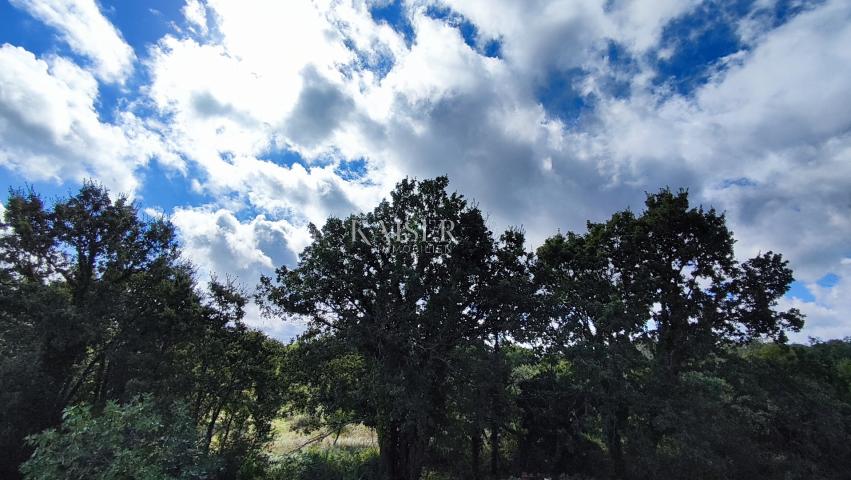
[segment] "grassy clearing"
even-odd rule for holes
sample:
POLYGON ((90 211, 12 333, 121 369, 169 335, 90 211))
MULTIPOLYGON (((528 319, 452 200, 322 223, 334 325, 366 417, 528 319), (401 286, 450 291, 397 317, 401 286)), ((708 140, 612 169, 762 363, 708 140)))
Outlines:
MULTIPOLYGON (((306 434, 295 430, 294 426, 299 423, 297 418, 284 418, 273 421, 274 437, 268 448, 271 456, 284 456, 295 451, 312 440, 328 432, 324 430, 306 434)), ((377 448, 377 439, 375 431, 363 425, 352 425, 343 429, 338 436, 333 433, 309 445, 313 448, 329 448, 336 447, 346 449, 377 448)))
POLYGON ((378 460, 377 437, 373 430, 363 425, 352 425, 345 428, 337 434, 326 429, 309 433, 300 432, 296 427, 301 423, 299 417, 278 419, 273 422, 274 437, 268 448, 268 452, 273 461, 272 467, 267 478, 273 480, 372 480, 378 478, 378 460))

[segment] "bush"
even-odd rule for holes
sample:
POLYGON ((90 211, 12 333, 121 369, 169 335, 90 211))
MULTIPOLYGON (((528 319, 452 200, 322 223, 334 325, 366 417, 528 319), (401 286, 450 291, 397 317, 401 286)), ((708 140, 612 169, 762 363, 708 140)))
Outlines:
POLYGON ((196 428, 184 409, 178 408, 166 418, 156 408, 150 397, 140 397, 122 406, 110 400, 98 416, 89 405, 70 406, 64 412, 60 429, 49 429, 31 436, 26 440, 36 449, 30 459, 22 465, 21 470, 27 480, 114 480, 184 480, 208 478, 207 461, 198 448, 196 428))
POLYGON ((310 449, 290 455, 279 460, 272 468, 270 480, 370 480, 379 478, 378 457, 378 449, 371 448, 346 448, 310 449))

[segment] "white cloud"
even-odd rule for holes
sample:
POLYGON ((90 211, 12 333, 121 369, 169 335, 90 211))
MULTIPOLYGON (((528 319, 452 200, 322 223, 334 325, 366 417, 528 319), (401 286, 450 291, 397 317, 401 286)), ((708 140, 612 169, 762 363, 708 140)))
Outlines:
POLYGON ((652 188, 659 185, 690 186, 699 199, 727 210, 737 237, 740 256, 770 250, 785 252, 804 281, 818 278, 847 253, 851 225, 848 214, 851 177, 851 113, 843 106, 851 102, 851 55, 845 47, 851 40, 851 9, 846 2, 833 2, 794 18, 787 24, 761 36, 754 49, 695 93, 693 98, 674 96, 664 100, 651 91, 638 91, 628 100, 610 99, 599 107, 590 150, 603 153, 600 165, 616 184, 634 184, 652 188))
POLYGON ((15 7, 25 10, 33 16, 58 31, 62 39, 77 53, 87 57, 94 63, 94 70, 99 79, 108 82, 123 83, 132 72, 135 56, 133 51, 110 21, 104 17, 94 0, 9 0, 15 7))
POLYGON ((391 92, 395 95, 403 95, 407 101, 416 104, 435 104, 455 96, 475 94, 477 89, 484 82, 492 81, 495 71, 501 68, 499 60, 483 57, 466 45, 457 29, 441 21, 424 16, 417 16, 415 22, 417 37, 416 42, 408 53, 399 59, 398 63, 382 83, 380 88, 391 92))
POLYGON ((295 318, 291 318, 284 321, 276 317, 264 317, 261 312, 259 306, 252 302, 246 305, 245 316, 243 320, 245 324, 252 328, 260 330, 271 337, 283 342, 287 343, 303 333, 307 328, 307 322, 301 319, 295 318))
POLYGON ((608 32, 611 36, 622 42, 637 53, 644 52, 656 46, 663 29, 671 20, 689 12, 700 4, 700 0, 618 0, 611 3, 610 7, 613 31, 608 32))
POLYGON ((214 276, 224 279, 227 275, 246 283, 247 287, 253 288, 261 273, 271 274, 277 266, 294 263, 295 258, 291 245, 303 247, 308 241, 302 232, 285 220, 268 220, 264 215, 259 215, 248 221, 240 221, 229 209, 202 207, 178 207, 169 218, 177 228, 183 245, 184 255, 198 267, 202 280, 214 276))
POLYGON ((306 241, 304 224, 370 207, 403 175, 431 176, 448 173, 454 187, 482 205, 494 229, 522 224, 535 244, 558 229, 582 229, 586 219, 601 220, 619 208, 641 209, 644 193, 666 185, 690 187, 694 200, 726 209, 742 257, 771 249, 790 257, 800 279, 811 283, 831 270, 843 280, 803 309, 813 316, 811 332, 828 337, 851 332, 851 306, 841 298, 851 274, 840 261, 847 256, 851 234, 851 117, 845 105, 851 104, 851 6, 841 1, 827 2, 775 28, 751 14, 736 29, 750 48, 718 63, 710 80, 686 97, 655 84, 654 53, 671 57, 682 44, 667 45, 660 53, 660 37, 668 22, 695 9, 696 1, 486 1, 444 2, 478 27, 478 46, 494 38, 501 43, 501 58, 488 58, 466 44, 456 24, 425 15, 433 1, 408 2, 405 12, 416 35, 410 44, 386 24, 374 21, 364 1, 258 1, 251 6, 222 0, 189 0, 182 13, 199 36, 184 32, 163 37, 144 61, 152 80, 143 92, 162 117, 159 123, 130 115, 115 125, 99 123, 93 107, 98 85, 90 74, 56 57, 40 59, 10 46, 2 58, 21 73, 0 75, 4 86, 0 130, 6 150, 32 148, 38 136, 23 127, 51 133, 47 160, 15 161, 7 153, 2 162, 16 169, 55 178, 76 178, 91 172, 114 179, 129 177, 153 153, 180 171, 183 157, 192 164, 198 190, 216 199, 213 206, 175 209, 174 218, 187 245, 187 254, 206 270, 237 274, 251 285, 259 272, 293 260, 306 241), (550 75, 578 72, 573 87, 589 101, 579 118, 565 118, 537 96, 550 75), (605 55, 611 41, 621 44, 634 59, 633 69, 622 73, 605 55), (343 179, 337 170, 343 160, 366 160, 364 178, 343 179), (626 94, 614 98, 605 87, 612 77, 626 85, 626 94), (133 141, 146 145, 145 155, 126 157, 133 141), (238 210, 254 211, 250 220, 237 219, 238 210), (60 148, 72 159, 56 162, 60 148), (22 74, 34 78, 33 82, 15 82, 22 74), (294 164, 290 151, 304 158, 294 164))
MULTIPOLYGON (((202 167, 201 189, 218 197, 236 198, 273 215, 285 215, 301 226, 310 221, 321 223, 330 214, 342 214, 370 205, 379 198, 377 186, 342 179, 333 171, 340 158, 356 158, 364 153, 362 134, 345 128, 359 129, 367 115, 354 111, 357 86, 346 82, 339 68, 355 60, 338 33, 340 18, 330 18, 310 2, 266 2, 254 9, 238 8, 230 2, 207 2, 221 39, 204 44, 190 38, 165 37, 146 62, 154 78, 147 94, 168 120, 162 130, 176 150, 202 167), (281 164, 270 160, 291 148, 317 165, 281 164), (285 48, 281 46, 297 45, 301 48, 285 48)), ((363 9, 346 13, 348 31, 368 13, 363 9)), ((374 37, 387 37, 387 29, 374 37)))
POLYGON ((163 150, 158 136, 147 129, 141 120, 129 113, 119 114, 119 124, 101 123, 95 108, 98 89, 96 80, 91 74, 64 58, 50 55, 42 60, 23 48, 5 44, 0 47, 0 164, 21 173, 27 179, 59 182, 66 180, 80 181, 86 178, 96 178, 114 190, 132 194, 138 185, 134 172, 136 168, 144 164, 151 155, 161 154, 164 162, 177 162, 173 155, 163 150))
POLYGON ((208 31, 208 27, 206 11, 206 7, 201 0, 186 0, 186 3, 182 9, 183 14, 191 28, 195 29, 200 33, 205 35, 208 31))
POLYGON ((478 27, 480 34, 488 38, 499 38, 503 40, 502 52, 508 61, 517 67, 517 73, 526 76, 539 76, 551 69, 567 69, 581 65, 585 59, 589 48, 595 44, 603 41, 611 24, 604 11, 604 2, 589 0, 566 0, 521 2, 480 0, 466 1, 449 0, 444 3, 467 17, 478 27))
POLYGON ((806 286, 813 295, 815 301, 807 302, 797 298, 785 299, 781 302, 781 307, 786 308, 796 307, 807 316, 805 330, 799 334, 792 336, 793 340, 800 342, 806 342, 810 336, 824 340, 851 336, 848 326, 851 309, 851 259, 846 257, 831 268, 837 276, 837 284, 829 286, 823 286, 815 282, 807 282, 806 286))
MULTIPOLYGON (((221 281, 232 279, 246 292, 252 292, 261 274, 272 275, 279 265, 294 265, 296 258, 293 251, 299 251, 311 241, 305 229, 293 227, 287 220, 270 220, 261 214, 249 220, 240 220, 230 210, 206 206, 196 207, 176 208, 170 218, 176 227, 183 246, 183 255, 197 267, 200 281, 207 282, 214 277, 221 281)), ((246 306, 245 323, 283 341, 288 341, 305 329, 299 322, 286 322, 262 316, 257 306, 252 302, 246 306)))

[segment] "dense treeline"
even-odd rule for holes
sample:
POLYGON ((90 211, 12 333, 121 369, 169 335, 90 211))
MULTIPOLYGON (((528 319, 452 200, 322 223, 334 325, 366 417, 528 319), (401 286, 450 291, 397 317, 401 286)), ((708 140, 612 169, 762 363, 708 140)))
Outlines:
POLYGON ((848 478, 851 459, 851 340, 788 346, 786 333, 803 327, 801 313, 777 309, 793 278, 782 256, 768 251, 740 264, 733 255, 733 238, 722 213, 689 205, 687 192, 664 190, 648 196, 643 212, 619 211, 604 223, 589 223, 585 232, 555 234, 533 253, 526 250, 523 232, 512 228, 495 238, 478 209, 448 190, 446 177, 432 180, 403 182, 373 211, 311 227, 312 240, 294 267, 281 266, 273 277, 262 277, 252 297, 229 281, 198 285, 192 266, 182 258, 173 226, 166 220, 145 218, 124 198, 111 199, 104 189, 87 183, 77 195, 48 204, 32 191, 13 191, 7 201, 0 250, 0 478, 222 478, 505 478, 526 475, 554 478, 848 478), (373 428, 378 436, 378 455, 344 451, 271 458, 265 450, 275 417, 300 414, 304 428, 333 432, 355 423, 373 428), (244 326, 245 309, 253 299, 269 317, 306 322, 307 331, 286 346, 244 326))
MULTIPOLYGON (((25 443, 23 437, 60 424, 66 406, 88 404, 87 414, 96 416, 145 396, 157 406, 144 405, 143 411, 171 421, 182 415, 199 428, 199 455, 215 455, 220 462, 216 470, 230 475, 244 460, 259 453, 281 404, 282 383, 277 366, 281 346, 244 326, 242 319, 246 298, 231 285, 213 282, 204 293, 196 288, 192 267, 181 259, 173 226, 166 221, 145 219, 122 197, 113 202, 102 188, 86 184, 78 194, 47 207, 36 193, 13 191, 6 204, 4 233, 0 239, 0 363, 0 457, 0 478, 16 478, 19 464, 32 454, 32 446, 25 443)), ((109 462, 120 454, 106 451, 89 453, 105 456, 96 460, 79 451, 81 463, 109 462)), ((130 448, 126 445, 99 445, 103 439, 92 438, 90 447, 105 450, 130 448)), ((180 478, 182 465, 163 466, 163 472, 180 478)), ((34 478, 63 478, 62 467, 34 478)), ((70 478, 96 478, 92 470, 66 475, 70 478)))

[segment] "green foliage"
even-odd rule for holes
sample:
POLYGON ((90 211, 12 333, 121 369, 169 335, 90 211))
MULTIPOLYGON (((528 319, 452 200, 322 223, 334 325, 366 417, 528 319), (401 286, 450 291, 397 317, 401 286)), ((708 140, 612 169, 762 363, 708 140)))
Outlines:
POLYGON ((104 188, 87 182, 76 195, 47 204, 34 192, 12 191, 7 202, 0 245, 0 365, 0 478, 17 478, 19 465, 33 452, 23 437, 61 424, 63 409, 83 402, 100 412, 110 400, 124 405, 139 394, 150 394, 159 404, 186 403, 193 422, 205 432, 203 448, 223 458, 225 472, 236 472, 243 461, 257 456, 282 403, 278 363, 279 344, 245 327, 242 321, 247 298, 229 283, 213 282, 206 293, 196 285, 192 266, 182 260, 173 225, 163 219, 144 218, 124 196, 112 199, 104 188))
POLYGON ((16 345, 0 354, 0 373, 5 391, 0 409, 11 420, 4 423, 3 451, 7 456, 0 465, 0 475, 15 476, 16 465, 30 453, 23 443, 23 436, 58 424, 63 407, 81 400, 102 407, 107 399, 128 399, 138 393, 149 392, 166 397, 186 376, 179 357, 185 350, 178 346, 198 332, 202 318, 193 310, 198 301, 189 267, 181 263, 173 227, 165 221, 141 219, 126 198, 111 199, 102 187, 86 184, 77 195, 57 201, 49 208, 35 192, 12 191, 7 202, 3 227, 8 230, 0 238, 0 331, 3 343, 16 345), (19 368, 21 360, 27 361, 25 368, 19 368))
POLYGON ((33 455, 21 468, 27 480, 79 479, 84 480, 184 480, 208 478, 208 461, 201 453, 194 425, 184 408, 176 408, 169 417, 163 416, 149 397, 143 397, 124 405, 109 401, 99 414, 94 414, 91 405, 75 405, 64 410, 62 426, 29 437, 27 441, 35 447, 33 455))
POLYGON ((729 407, 724 380, 705 373, 713 359, 726 356, 727 348, 764 339, 785 342, 785 330, 797 330, 804 324, 798 311, 776 312, 777 301, 788 289, 793 276, 780 255, 769 252, 740 264, 733 258, 733 239, 722 214, 689 206, 687 192, 664 190, 647 197, 646 210, 638 216, 629 210, 615 213, 607 223, 589 223, 586 234, 555 235, 539 248, 534 273, 543 298, 538 330, 549 341, 544 345, 547 353, 570 360, 581 393, 577 399, 579 410, 563 412, 572 417, 592 417, 600 427, 585 434, 600 439, 608 455, 613 476, 623 478, 642 461, 673 455, 660 463, 671 466, 668 478, 678 472, 707 473, 731 456, 713 448, 723 446, 720 439, 726 435, 722 422, 704 423, 712 411, 729 407), (680 438, 669 444, 674 431, 698 437, 680 438), (681 460, 696 467, 690 470, 677 462, 681 460))
POLYGON ((294 268, 280 267, 274 279, 263 277, 255 297, 266 315, 307 321, 308 331, 287 347, 244 325, 249 296, 230 281, 197 286, 192 266, 182 261, 173 226, 167 220, 144 218, 124 197, 111 198, 103 188, 87 183, 76 195, 47 204, 34 192, 12 191, 7 203, 0 248, 0 478, 18 479, 20 464, 27 478, 409 479, 432 478, 563 478, 842 479, 851 467, 851 340, 786 346, 786 334, 803 326, 801 312, 777 308, 793 277, 785 259, 771 251, 740 263, 733 255, 734 240, 722 213, 689 205, 688 192, 663 190, 648 196, 643 212, 621 211, 583 231, 553 235, 532 255, 520 230, 510 229, 495 240, 479 210, 448 188, 448 179, 440 179, 402 182, 373 211, 311 227, 312 240, 294 268), (375 430, 380 448, 311 447, 275 460, 266 453, 274 419, 283 413, 300 415, 295 428, 318 439, 359 423, 375 430))
MULTIPOLYGON (((483 309, 478 308, 489 274, 489 263, 495 247, 479 210, 468 205, 461 195, 446 193, 448 181, 445 177, 421 182, 405 180, 391 193, 391 201, 383 201, 374 211, 342 220, 331 217, 321 229, 313 229, 313 241, 302 253, 297 269, 279 268, 275 282, 269 278, 262 279, 260 288, 267 312, 286 317, 298 314, 309 321, 309 329, 301 341, 314 351, 321 345, 352 360, 339 363, 341 376, 346 377, 350 366, 361 370, 357 385, 340 396, 326 395, 320 403, 324 413, 339 415, 342 411, 378 430, 383 468, 389 477, 416 479, 420 477, 431 437, 446 424, 446 392, 451 370, 465 368, 465 363, 453 363, 454 353, 482 330, 483 309), (396 226, 427 227, 452 224, 452 241, 446 236, 420 238, 416 244, 404 244, 405 236, 385 233, 396 226), (428 250, 429 242, 439 242, 440 249, 428 250)), ((323 374, 319 383, 306 388, 323 392, 328 385, 323 374)), ((333 359, 323 364, 332 367, 333 359)))
POLYGON ((359 448, 355 449, 335 448, 328 449, 310 449, 290 455, 278 461, 270 472, 268 478, 270 480, 376 480, 380 478, 378 468, 378 451, 373 448, 359 448))

